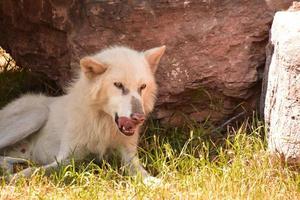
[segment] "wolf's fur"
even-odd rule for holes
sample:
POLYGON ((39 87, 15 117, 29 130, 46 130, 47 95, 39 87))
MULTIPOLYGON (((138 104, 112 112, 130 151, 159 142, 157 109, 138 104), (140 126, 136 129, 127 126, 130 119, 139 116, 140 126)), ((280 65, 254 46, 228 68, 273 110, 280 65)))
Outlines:
MULTIPOLYGON (((128 165, 130 174, 140 173, 147 178, 147 173, 139 163, 137 155, 137 146, 139 134, 139 128, 143 121, 134 121, 132 115, 136 112, 143 116, 152 111, 157 87, 155 82, 154 75, 159 61, 166 47, 162 46, 143 52, 138 52, 125 47, 114 47, 106 49, 94 55, 80 59, 81 71, 78 79, 70 86, 66 95, 58 97, 48 97, 41 95, 26 95, 9 104, 0 111, 0 152, 3 156, 0 160, 4 166, 6 161, 10 161, 16 158, 27 159, 39 164, 46 169, 57 167, 58 162, 67 161, 71 156, 80 160, 90 153, 98 154, 100 159, 109 149, 116 149, 120 150, 124 164, 128 165), (128 136, 122 133, 134 134, 128 136), (120 118, 125 119, 123 123, 120 118), (129 127, 127 131, 125 125, 129 127)), ((28 176, 32 174, 32 168, 28 168, 18 174, 28 176)))

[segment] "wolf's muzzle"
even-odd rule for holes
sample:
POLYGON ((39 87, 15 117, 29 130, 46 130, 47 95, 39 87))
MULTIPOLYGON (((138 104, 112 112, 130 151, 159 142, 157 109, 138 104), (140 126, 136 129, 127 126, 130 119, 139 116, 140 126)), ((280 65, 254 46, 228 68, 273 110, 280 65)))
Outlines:
POLYGON ((145 120, 145 115, 140 113, 135 113, 131 114, 130 118, 126 117, 119 117, 117 113, 115 115, 115 121, 120 132, 125 135, 128 136, 132 136, 135 132, 138 126, 144 122, 145 120))

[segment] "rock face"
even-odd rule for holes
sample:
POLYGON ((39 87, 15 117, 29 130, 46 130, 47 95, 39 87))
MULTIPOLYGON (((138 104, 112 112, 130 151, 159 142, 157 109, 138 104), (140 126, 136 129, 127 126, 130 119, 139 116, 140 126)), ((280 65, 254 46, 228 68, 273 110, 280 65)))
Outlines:
POLYGON ((0 2, 0 45, 10 52, 20 65, 29 68, 33 71, 46 73, 48 77, 56 81, 62 86, 70 79, 72 70, 78 69, 78 61, 81 57, 113 44, 124 44, 139 50, 143 50, 165 44, 167 49, 157 73, 157 80, 160 87, 156 109, 153 116, 161 121, 179 125, 184 119, 190 118, 199 121, 204 121, 208 116, 211 120, 221 122, 243 108, 255 109, 259 98, 261 74, 265 63, 265 46, 268 40, 268 33, 272 19, 264 1, 230 0, 200 1, 196 0, 182 1, 176 0, 166 1, 134 0, 126 1, 112 0, 108 1, 44 0, 34 0, 15 1, 5 0, 0 2))
POLYGON ((265 104, 265 119, 266 123, 269 127, 268 147, 271 152, 280 154, 286 161, 299 164, 300 160, 300 95, 300 30, 300 24, 298 23, 300 20, 300 3, 298 3, 298 11, 292 10, 276 13, 272 27, 271 34, 271 43, 273 47, 273 51, 269 68, 267 90, 265 104))
POLYGON ((294 0, 265 0, 270 9, 275 10, 273 11, 284 10, 288 8, 289 8, 294 0))

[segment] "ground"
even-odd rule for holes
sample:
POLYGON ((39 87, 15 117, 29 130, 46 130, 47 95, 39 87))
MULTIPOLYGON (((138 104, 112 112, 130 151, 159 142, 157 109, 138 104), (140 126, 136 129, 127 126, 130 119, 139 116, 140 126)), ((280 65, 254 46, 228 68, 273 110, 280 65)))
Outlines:
POLYGON ((300 199, 300 176, 298 171, 279 162, 269 156, 266 149, 265 129, 262 123, 254 118, 243 123, 229 128, 223 134, 211 132, 213 128, 207 124, 198 125, 192 124, 182 130, 171 128, 161 128, 156 124, 150 122, 142 133, 141 146, 139 153, 142 161, 150 173, 161 179, 163 183, 156 187, 145 186, 139 179, 126 176, 116 158, 98 163, 92 162, 83 164, 75 163, 47 176, 40 172, 29 179, 21 179, 14 183, 6 183, 2 180, 0 199, 7 199, 137 199, 300 199))

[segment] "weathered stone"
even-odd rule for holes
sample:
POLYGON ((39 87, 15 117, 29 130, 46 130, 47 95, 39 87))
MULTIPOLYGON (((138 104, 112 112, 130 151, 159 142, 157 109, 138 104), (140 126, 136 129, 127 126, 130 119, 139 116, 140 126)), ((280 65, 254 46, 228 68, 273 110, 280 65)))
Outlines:
POLYGON ((300 33, 300 9, 297 11, 285 11, 276 13, 272 27, 271 34, 271 43, 274 49, 268 53, 272 53, 271 60, 268 75, 266 79, 268 79, 266 91, 265 110, 265 121, 269 128, 268 139, 268 144, 269 150, 273 153, 277 153, 288 162, 299 163, 300 159, 300 106, 300 33))
POLYGON ((83 56, 113 44, 124 44, 141 50, 164 44, 168 47, 157 74, 159 89, 158 102, 153 116, 166 122, 181 122, 187 116, 196 116, 196 120, 200 121, 213 114, 215 120, 221 121, 239 111, 242 106, 255 109, 259 98, 261 73, 265 62, 265 46, 268 40, 268 33, 272 17, 267 8, 264 1, 230 0, 200 1, 196 0, 182 1, 176 0, 168 1, 162 0, 154 1, 146 0, 122 1, 115 0, 105 1, 97 1, 87 0, 83 1, 69 0, 54 1, 46 0, 33 0, 15 1, 5 0, 0 2, 0 44, 11 53, 20 65, 29 68, 33 71, 46 73, 50 78, 57 81, 62 86, 70 80, 72 70, 78 69, 78 59, 83 56), (171 120, 172 116, 176 116, 176 120, 171 120))
POLYGON ((292 3, 295 0, 265 0, 270 9, 274 10, 272 11, 284 10, 290 7, 292 3))

